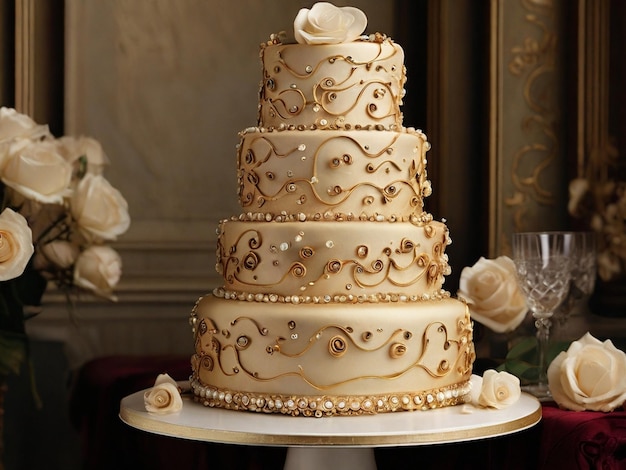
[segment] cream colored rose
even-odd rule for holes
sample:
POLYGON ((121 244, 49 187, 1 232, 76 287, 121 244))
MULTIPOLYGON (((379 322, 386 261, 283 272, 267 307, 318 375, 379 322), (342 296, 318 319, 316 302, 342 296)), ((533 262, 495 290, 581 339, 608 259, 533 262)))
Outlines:
POLYGON ((32 241, 32 233, 25 218, 11 209, 7 207, 0 215, 0 281, 6 281, 20 276, 24 271, 34 251, 34 247, 32 241))
POLYGON ((81 136, 81 137, 64 136, 56 140, 59 149, 59 153, 70 163, 74 164, 80 157, 85 157, 87 165, 86 171, 97 175, 102 174, 104 168, 109 162, 100 143, 93 138, 81 136))
POLYGON ((324 2, 317 2, 311 9, 301 8, 294 21, 294 35, 297 42, 301 44, 335 44, 354 41, 363 33, 367 24, 367 16, 360 10, 353 7, 337 7, 330 3, 324 2))
POLYGON ((71 199, 71 212, 81 230, 85 233, 106 240, 114 240, 128 229, 130 222, 127 203, 119 191, 115 188, 101 175, 87 174, 79 183, 71 199))
POLYGON ((182 409, 183 403, 179 388, 176 382, 167 374, 160 374, 157 378, 153 387, 144 393, 144 402, 146 410, 150 413, 161 414, 166 414, 179 412, 182 409))
POLYGON ((39 250, 46 260, 55 266, 64 269, 68 268, 74 264, 79 254, 79 249, 77 245, 64 240, 54 240, 43 245, 39 246, 39 250))
POLYGON ((12 108, 0 107, 0 142, 16 138, 22 138, 37 139, 41 137, 49 135, 48 125, 39 125, 28 116, 20 113, 12 108))
POLYGON ((72 167, 57 151, 56 146, 53 141, 41 141, 33 142, 25 139, 21 139, 11 145, 2 170, 1 181, 26 198, 46 204, 60 204, 66 196, 70 195, 70 186, 72 174, 72 167))
POLYGON ((560 353, 550 364, 547 372, 550 391, 554 399, 560 407, 575 411, 587 410, 609 412, 623 405, 626 401, 626 353, 616 348, 610 340, 602 342, 587 333, 577 341, 572 342, 568 350, 560 353))
POLYGON ((528 310, 526 300, 517 283, 514 261, 505 256, 501 256, 495 259, 488 259, 481 257, 474 266, 463 268, 460 278, 458 296, 464 299, 468 304, 472 318, 498 333, 511 331, 521 324, 525 317, 528 310))
POLYGON ((115 301, 115 296, 111 293, 119 281, 122 271, 122 263, 121 258, 117 252, 109 246, 103 245, 94 245, 81 252, 76 261, 74 269, 74 281, 75 285, 94 292, 96 294, 110 299, 115 301))
POLYGON ((473 376, 472 381, 471 401, 474 405, 482 407, 501 409, 514 404, 518 401, 521 395, 520 380, 516 376, 504 371, 500 372, 490 369, 485 371, 482 378, 478 376, 473 376))

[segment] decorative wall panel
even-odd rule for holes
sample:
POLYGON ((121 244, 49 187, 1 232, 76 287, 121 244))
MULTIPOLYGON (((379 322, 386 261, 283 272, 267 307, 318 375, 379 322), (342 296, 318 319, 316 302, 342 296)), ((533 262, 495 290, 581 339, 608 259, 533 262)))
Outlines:
POLYGON ((562 58, 563 36, 563 2, 558 0, 548 2, 539 0, 493 0, 491 4, 490 136, 490 209, 489 251, 491 256, 507 253, 510 248, 510 236, 515 231, 563 229, 567 222, 566 204, 568 175, 563 140, 564 128, 562 79, 564 72, 562 58))

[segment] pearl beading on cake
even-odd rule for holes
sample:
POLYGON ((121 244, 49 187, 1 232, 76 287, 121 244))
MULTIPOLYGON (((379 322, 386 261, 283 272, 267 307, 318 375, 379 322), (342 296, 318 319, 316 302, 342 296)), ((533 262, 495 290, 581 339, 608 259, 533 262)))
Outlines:
MULTIPOLYGON (((241 214, 222 221, 230 220, 235 221, 278 222, 285 222, 326 221, 352 221, 385 222, 409 222, 417 226, 427 224, 433 221, 433 217, 431 214, 424 212, 418 216, 414 215, 406 216, 398 216, 392 215, 388 217, 381 214, 367 215, 357 215, 350 213, 344 213, 328 211, 324 213, 317 213, 312 215, 308 215, 304 213, 289 213, 285 211, 277 214, 266 212, 249 212, 241 214)), ((448 235, 447 244, 451 244, 451 240, 448 235)))
POLYGON ((328 294, 323 296, 311 296, 297 295, 287 296, 269 293, 265 294, 259 293, 250 293, 230 291, 220 287, 213 290, 214 296, 228 300, 233 300, 253 302, 276 303, 307 304, 348 303, 354 304, 367 302, 378 303, 413 302, 440 300, 451 298, 451 293, 443 289, 430 293, 425 293, 421 295, 410 295, 391 293, 382 293, 367 295, 328 294))
POLYGON ((193 375, 190 382, 195 401, 205 406, 262 413, 279 413, 284 415, 310 417, 343 416, 385 413, 389 412, 427 410, 461 404, 469 401, 471 386, 469 381, 459 384, 437 389, 414 392, 358 396, 307 396, 252 393, 220 389, 210 386, 204 386, 193 375))
POLYGON ((338 118, 337 120, 331 123, 327 121, 309 125, 300 124, 300 125, 282 123, 277 126, 251 126, 239 132, 240 138, 247 134, 260 133, 267 133, 285 131, 308 131, 321 129, 342 130, 373 131, 394 131, 403 132, 419 136, 424 140, 425 150, 430 150, 431 146, 427 140, 427 136, 422 130, 411 127, 400 127, 393 125, 386 126, 381 124, 366 124, 362 125, 358 124, 354 125, 349 124, 338 118))

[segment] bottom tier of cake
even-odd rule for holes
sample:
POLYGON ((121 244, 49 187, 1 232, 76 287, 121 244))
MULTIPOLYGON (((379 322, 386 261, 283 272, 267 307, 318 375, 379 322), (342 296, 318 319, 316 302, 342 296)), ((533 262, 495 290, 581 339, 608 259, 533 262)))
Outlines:
POLYGON ((470 389, 469 381, 475 356, 472 338, 472 325, 466 305, 456 299, 446 298, 419 302, 298 304, 251 302, 219 298, 211 294, 198 300, 190 316, 195 338, 191 382, 195 399, 207 406, 300 416, 324 416, 369 414, 405 410, 424 410, 465 403, 470 389))

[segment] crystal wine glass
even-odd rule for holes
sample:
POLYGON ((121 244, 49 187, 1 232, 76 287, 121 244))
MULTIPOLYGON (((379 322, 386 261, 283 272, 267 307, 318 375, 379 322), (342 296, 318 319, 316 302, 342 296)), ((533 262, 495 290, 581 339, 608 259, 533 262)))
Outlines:
POLYGON ((571 266, 571 277, 567 295, 565 299, 555 312, 554 319, 558 330, 562 330, 560 336, 567 338, 567 325, 574 310, 582 305, 589 300, 593 292, 595 285, 597 269, 597 261, 596 238, 594 232, 573 232, 574 240, 574 260, 571 266))
POLYGON ((537 342, 539 362, 539 376, 538 383, 523 388, 541 400, 551 399, 547 381, 547 361, 546 354, 550 336, 551 318, 557 308, 563 301, 567 295, 571 275, 572 257, 575 253, 575 241, 573 232, 527 232, 513 234, 513 259, 516 267, 518 283, 527 300, 534 319, 537 330, 537 342))

